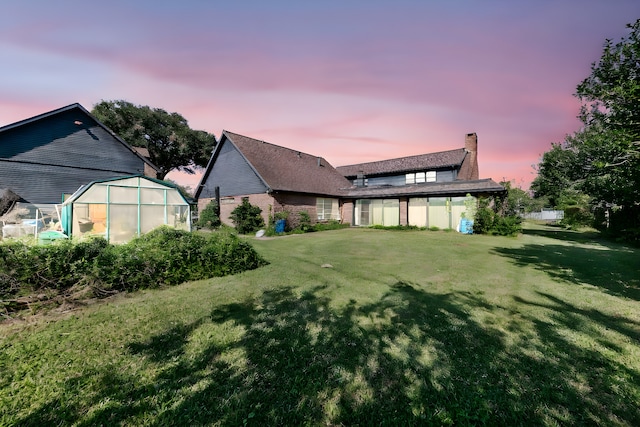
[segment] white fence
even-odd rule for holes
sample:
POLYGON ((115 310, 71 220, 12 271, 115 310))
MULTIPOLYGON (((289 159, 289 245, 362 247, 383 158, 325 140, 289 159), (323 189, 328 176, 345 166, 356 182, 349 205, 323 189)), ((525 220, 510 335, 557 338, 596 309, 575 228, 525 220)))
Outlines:
POLYGON ((544 221, 561 221, 564 217, 564 210, 543 210, 539 212, 526 213, 521 216, 525 219, 528 219, 544 221))

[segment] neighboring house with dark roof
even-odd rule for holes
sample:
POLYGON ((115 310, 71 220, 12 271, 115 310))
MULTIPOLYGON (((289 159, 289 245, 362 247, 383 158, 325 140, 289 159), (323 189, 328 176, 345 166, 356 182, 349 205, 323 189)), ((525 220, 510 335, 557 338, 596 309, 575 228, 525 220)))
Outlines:
POLYGON ((101 123, 79 104, 76 103, 15 123, 0 127, 0 188, 7 189, 16 194, 25 202, 40 207, 51 206, 62 203, 64 195, 70 195, 83 185, 93 181, 113 178, 119 176, 141 174, 155 178, 157 169, 149 160, 135 150, 101 123))
POLYGON ((200 211, 211 201, 216 199, 216 187, 219 192, 221 221, 230 224, 229 217, 233 209, 241 203, 243 198, 248 198, 250 203, 260 207, 266 223, 270 214, 286 211, 290 213, 290 221, 295 223, 301 211, 307 211, 313 220, 343 219, 340 213, 340 197, 347 188, 351 187, 351 183, 323 158, 226 131, 224 131, 206 168, 195 195, 200 211))
POLYGON ((467 195, 475 197, 506 192, 503 187, 490 179, 478 179, 477 138, 475 133, 466 135, 464 148, 434 153, 333 168, 325 159, 225 131, 209 162, 195 195, 200 209, 216 198, 216 188, 220 199, 221 221, 230 224, 229 213, 245 199, 261 208, 266 222, 270 215, 283 211, 290 212, 290 220, 294 226, 301 211, 307 211, 313 222, 333 219, 356 225, 412 225, 455 229, 466 207, 467 195))

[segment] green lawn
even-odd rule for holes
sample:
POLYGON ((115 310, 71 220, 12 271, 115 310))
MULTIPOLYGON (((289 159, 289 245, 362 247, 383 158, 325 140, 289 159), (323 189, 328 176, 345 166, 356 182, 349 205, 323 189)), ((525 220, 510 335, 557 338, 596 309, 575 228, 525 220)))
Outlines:
POLYGON ((122 296, 66 313, 49 313, 29 320, 0 324, 0 425, 425 425, 640 425, 640 250, 601 241, 596 236, 530 225, 523 236, 512 238, 470 235, 448 232, 347 229, 250 241, 271 265, 237 275, 122 296))

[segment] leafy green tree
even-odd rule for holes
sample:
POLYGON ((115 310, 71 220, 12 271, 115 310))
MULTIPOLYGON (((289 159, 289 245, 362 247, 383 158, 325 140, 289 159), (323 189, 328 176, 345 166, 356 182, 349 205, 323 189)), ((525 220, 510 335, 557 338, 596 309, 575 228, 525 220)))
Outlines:
POLYGON ((578 160, 576 152, 569 147, 567 143, 562 144, 552 144, 552 148, 548 151, 544 153, 540 162, 537 167, 538 174, 531 184, 531 188, 535 198, 539 198, 546 197, 550 206, 556 207, 561 194, 564 189, 575 186, 581 173, 578 167, 578 160))
POLYGON ((148 149, 150 160, 161 169, 157 178, 162 179, 171 171, 176 169, 189 173, 195 173, 195 167, 205 167, 216 144, 215 136, 204 131, 190 129, 186 119, 178 113, 171 113, 159 108, 151 108, 147 106, 135 105, 130 102, 122 100, 116 101, 102 101, 95 105, 91 113, 99 120, 129 144, 135 147, 143 147, 148 149))
POLYGON ((614 44, 609 38, 605 41, 602 55, 599 61, 592 64, 591 69, 591 74, 577 86, 576 96, 581 100, 582 104, 579 118, 588 126, 597 123, 610 130, 619 130, 629 137, 637 139, 640 135, 640 18, 635 23, 626 25, 631 30, 630 34, 619 42, 614 44))
POLYGON ((617 223, 619 228, 636 223, 640 218, 640 19, 627 26, 631 32, 617 43, 606 39, 601 58, 591 66, 591 74, 578 85, 575 95, 582 103, 579 116, 583 123, 583 128, 566 138, 562 144, 556 144, 544 156, 538 168, 538 176, 531 186, 537 196, 547 196, 554 205, 558 206, 562 197, 572 197, 576 200, 590 200, 592 210, 602 209, 616 213, 616 218, 611 218, 611 224, 617 223))
POLYGON ((582 192, 575 190, 569 188, 562 192, 558 200, 558 209, 564 210, 564 217, 561 221, 562 224, 570 228, 575 228, 575 229, 586 226, 592 226, 594 223, 594 216, 591 209, 590 197, 582 192))

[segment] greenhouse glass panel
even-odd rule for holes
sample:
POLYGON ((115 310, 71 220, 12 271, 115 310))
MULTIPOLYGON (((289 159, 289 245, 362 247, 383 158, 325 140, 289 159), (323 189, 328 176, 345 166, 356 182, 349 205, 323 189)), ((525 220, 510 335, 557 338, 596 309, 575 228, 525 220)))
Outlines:
POLYGON ((163 205, 165 202, 165 198, 166 190, 158 188, 148 188, 144 187, 140 189, 141 204, 158 204, 163 205))
POLYGON ((127 241, 138 235, 138 205, 113 205, 109 205, 109 224, 108 235, 109 241, 117 243, 127 241))
POLYGON ((185 205, 185 202, 186 203, 184 199, 177 189, 175 191, 171 190, 166 192, 167 200, 167 204, 172 205, 185 205))
POLYGON ((107 187, 103 185, 93 185, 84 192, 77 200, 77 202, 84 203, 105 203, 107 199, 107 187))
POLYGON ((189 230, 189 226, 190 210, 188 206, 168 206, 167 209, 170 218, 173 218, 175 222, 172 224, 170 219, 168 224, 171 225, 178 229, 189 230))
POLYGON ((72 224, 71 228, 72 234, 76 235, 80 235, 84 233, 89 231, 91 227, 89 225, 90 220, 89 215, 89 205, 81 203, 75 203, 73 206, 72 224))
POLYGON ((138 204, 138 187, 127 187, 115 186, 111 185, 113 186, 109 186, 109 196, 108 203, 127 204, 138 204))
POLYGON ((146 233, 159 226, 165 225, 165 206, 151 205, 142 205, 140 218, 141 222, 140 229, 141 233, 146 233))
MULTIPOLYGON (((111 182, 117 183, 117 185, 127 187, 137 187, 143 184, 140 177, 131 177, 129 178, 122 178, 111 182)), ((144 185, 146 185, 146 183, 151 181, 144 180, 144 185)))

